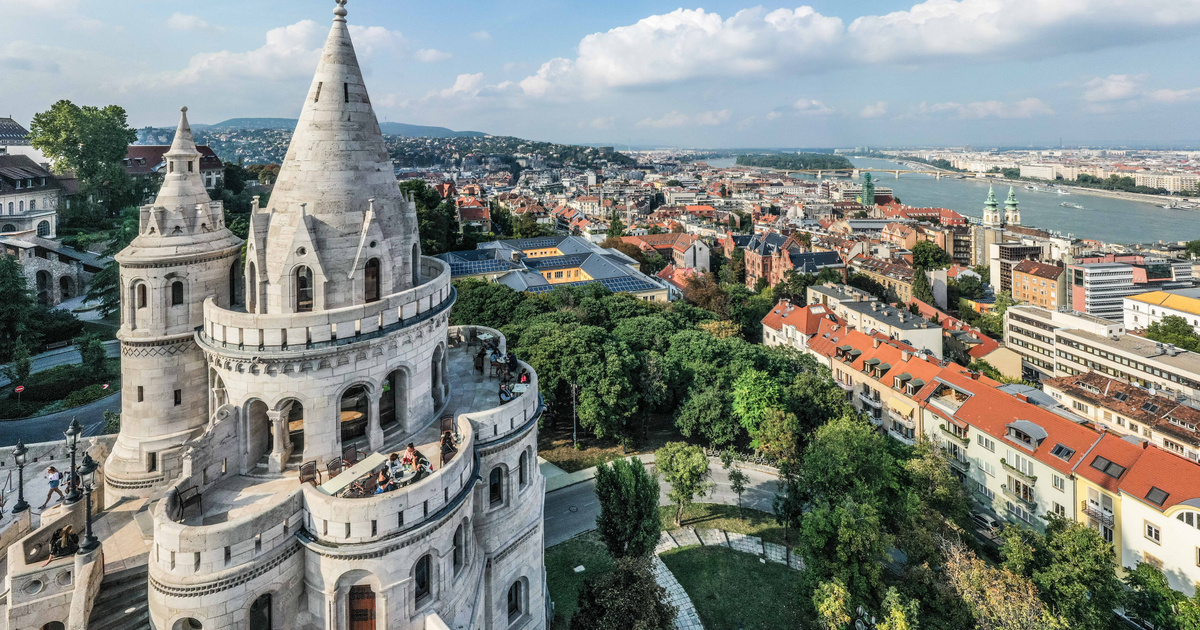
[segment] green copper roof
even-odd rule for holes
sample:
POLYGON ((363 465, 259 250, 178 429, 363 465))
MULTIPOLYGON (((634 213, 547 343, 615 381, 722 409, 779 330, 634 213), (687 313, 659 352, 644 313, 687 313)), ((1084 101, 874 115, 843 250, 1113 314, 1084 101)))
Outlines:
POLYGON ((1008 207, 1015 208, 1019 203, 1016 198, 1014 189, 1011 185, 1005 204, 1007 208, 1008 207))
POLYGON ((995 208, 999 206, 998 202, 994 193, 994 187, 990 186, 988 196, 985 202, 985 206, 991 208, 995 208))

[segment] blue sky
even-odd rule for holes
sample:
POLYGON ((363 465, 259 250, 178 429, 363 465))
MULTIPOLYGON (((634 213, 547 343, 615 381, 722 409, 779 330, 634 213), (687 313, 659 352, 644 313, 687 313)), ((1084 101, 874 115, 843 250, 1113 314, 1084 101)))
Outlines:
MULTIPOLYGON (((448 126, 550 141, 695 147, 1058 144, 1200 144, 1200 47, 1200 0, 852 0, 754 5, 723 0, 702 2, 535 0, 411 2, 350 0, 348 17, 380 120, 448 126)), ((10 33, 0 45, 0 113, 24 121, 62 97, 89 104, 121 104, 135 126, 173 124, 179 105, 187 104, 196 123, 243 116, 296 116, 332 16, 333 0, 218 0, 202 4, 157 0, 0 0, 10 33)))

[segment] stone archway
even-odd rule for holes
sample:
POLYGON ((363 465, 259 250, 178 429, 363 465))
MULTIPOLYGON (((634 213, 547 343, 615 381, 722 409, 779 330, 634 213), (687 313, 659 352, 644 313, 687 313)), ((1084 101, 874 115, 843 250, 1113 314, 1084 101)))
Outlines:
POLYGON ((342 446, 343 449, 352 442, 367 435, 368 425, 370 418, 370 392, 366 385, 358 384, 350 387, 341 395, 339 410, 339 422, 342 446))
POLYGON ((68 276, 62 276, 59 280, 61 300, 65 301, 74 298, 76 294, 75 289, 75 284, 74 279, 68 276))
POLYGON ((379 403, 380 415, 380 428, 387 428, 398 422, 400 431, 406 431, 408 423, 408 396, 411 385, 407 368, 398 368, 390 373, 384 381, 379 403))
POLYGON ((255 399, 245 405, 245 426, 246 430, 245 453, 245 469, 249 470, 261 463, 265 465, 272 450, 273 433, 270 420, 268 416, 269 408, 267 404, 261 400, 255 399))
POLYGON ((53 297, 52 288, 53 284, 51 275, 48 271, 40 270, 36 274, 36 289, 39 302, 44 305, 53 305, 53 297))
POLYGON ((435 411, 441 409, 445 400, 446 389, 445 380, 445 349, 440 343, 435 349, 431 362, 430 370, 431 376, 431 387, 430 391, 435 411))

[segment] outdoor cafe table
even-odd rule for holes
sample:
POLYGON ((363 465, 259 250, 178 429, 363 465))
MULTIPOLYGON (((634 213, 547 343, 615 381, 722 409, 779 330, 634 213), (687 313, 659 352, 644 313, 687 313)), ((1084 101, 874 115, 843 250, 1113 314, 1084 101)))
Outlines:
POLYGON ((517 384, 512 387, 512 392, 515 394, 521 394, 525 393, 528 389, 529 386, 526 382, 521 384, 517 384))
POLYGON ((329 495, 336 496, 359 478, 382 466, 387 460, 387 456, 379 453, 373 453, 320 486, 319 489, 329 495))

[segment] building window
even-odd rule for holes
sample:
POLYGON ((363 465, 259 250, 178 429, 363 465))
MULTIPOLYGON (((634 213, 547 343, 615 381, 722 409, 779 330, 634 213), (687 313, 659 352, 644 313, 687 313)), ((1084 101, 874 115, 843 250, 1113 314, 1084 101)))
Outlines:
POLYGON ((137 402, 144 402, 144 390, 143 386, 137 386, 137 402))
POLYGON ((313 309, 313 275, 311 269, 305 266, 296 267, 295 276, 296 295, 295 312, 311 312, 313 309))
POLYGON ((523 583, 519 580, 511 585, 508 591, 507 602, 508 617, 511 624, 514 621, 522 614, 523 594, 523 583))
POLYGON ((184 301, 184 284, 180 281, 174 281, 171 286, 171 305, 173 306, 182 305, 184 301))
POLYGON ((1066 517, 1066 512, 1065 507, 1060 504, 1054 501, 1052 509, 1053 513, 1061 517, 1066 517))
POLYGON ((462 567, 464 563, 465 547, 465 529, 464 524, 460 524, 457 528, 453 540, 453 567, 456 574, 462 567))
POLYGON ((136 290, 136 296, 137 308, 145 308, 147 304, 147 289, 145 284, 138 284, 136 290))
POLYGON ((174 396, 174 405, 179 407, 182 403, 182 389, 176 389, 173 394, 174 396))
POLYGON ((492 469, 489 476, 489 500, 490 504, 495 505, 503 501, 503 471, 498 467, 492 469))
POLYGON ((366 303, 374 302, 380 300, 380 261, 376 258, 372 258, 366 262, 364 273, 364 296, 366 303))
POLYGON ((1060 491, 1065 491, 1065 479, 1057 475, 1053 475, 1052 480, 1054 488, 1060 491))
POLYGON ((1157 544, 1161 544, 1161 532, 1159 528, 1146 520, 1145 525, 1145 532, 1144 534, 1147 539, 1157 544))
POLYGON ((416 565, 414 578, 415 594, 415 601, 418 606, 422 605, 431 593, 431 555, 425 555, 420 558, 416 565))
POLYGON ((37 224, 36 232, 38 237, 45 237, 49 236, 50 232, 50 223, 47 221, 42 221, 37 224))
POLYGON ((986 436, 982 434, 977 433, 977 442, 985 448, 990 451, 995 452, 995 444, 993 440, 986 436))
POLYGON ((527 470, 528 452, 523 452, 519 459, 519 486, 524 487, 528 481, 527 470))

